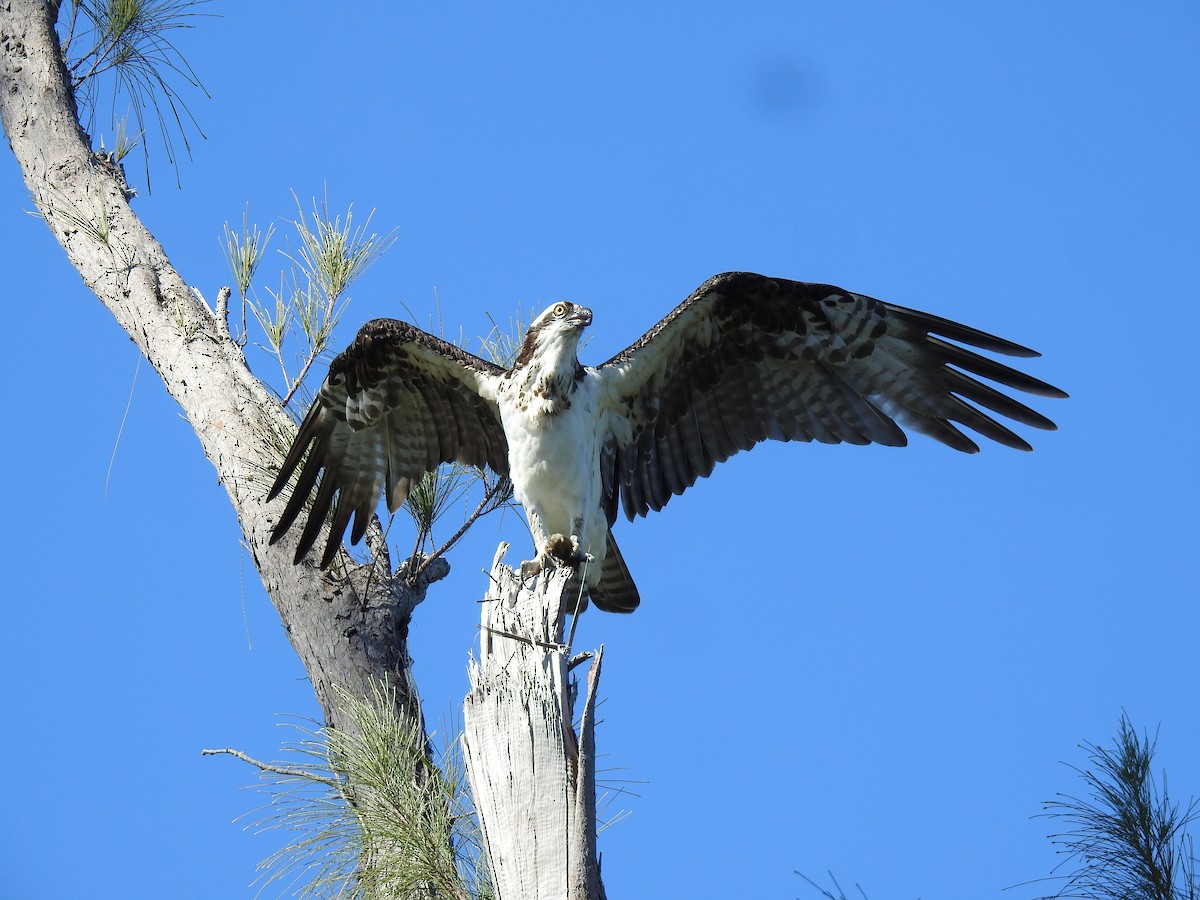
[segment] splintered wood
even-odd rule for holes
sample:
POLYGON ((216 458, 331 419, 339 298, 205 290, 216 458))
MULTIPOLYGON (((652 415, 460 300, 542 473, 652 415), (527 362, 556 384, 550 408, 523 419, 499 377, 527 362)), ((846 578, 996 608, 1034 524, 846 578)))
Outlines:
POLYGON ((594 758, 594 697, 600 669, 600 652, 593 657, 578 739, 572 727, 576 688, 567 672, 571 649, 562 643, 564 613, 574 610, 579 588, 567 569, 549 570, 526 581, 526 586, 502 560, 508 546, 502 543, 493 562, 489 592, 483 605, 479 660, 469 662, 471 689, 464 702, 464 758, 485 841, 498 900, 600 900, 604 897, 596 861, 594 758))

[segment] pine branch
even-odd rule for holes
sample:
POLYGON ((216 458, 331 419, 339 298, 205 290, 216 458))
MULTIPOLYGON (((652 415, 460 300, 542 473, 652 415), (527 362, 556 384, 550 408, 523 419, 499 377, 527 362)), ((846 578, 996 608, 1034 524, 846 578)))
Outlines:
POLYGON ((1084 744, 1092 767, 1085 770, 1073 767, 1089 790, 1084 797, 1063 794, 1043 804, 1045 815, 1072 827, 1049 837, 1078 868, 1057 893, 1043 900, 1071 897, 1152 900, 1195 900, 1200 884, 1196 877, 1196 861, 1187 827, 1198 815, 1196 799, 1183 808, 1169 800, 1165 775, 1160 793, 1151 771, 1157 739, 1141 738, 1123 714, 1114 748, 1105 748, 1092 744, 1084 744))

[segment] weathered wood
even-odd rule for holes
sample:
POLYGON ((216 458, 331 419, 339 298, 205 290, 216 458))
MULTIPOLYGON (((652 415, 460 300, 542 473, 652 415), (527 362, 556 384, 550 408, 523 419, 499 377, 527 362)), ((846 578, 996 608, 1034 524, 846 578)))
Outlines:
POLYGON ((563 644, 564 612, 574 608, 580 587, 567 569, 544 571, 527 589, 502 559, 508 545, 502 543, 492 564, 490 589, 483 605, 480 658, 469 665, 471 688, 464 705, 464 757, 499 900, 601 900, 604 895, 597 862, 594 786, 594 701, 599 675, 599 652, 593 659, 579 737, 572 726, 576 687, 569 674, 570 648, 563 644))

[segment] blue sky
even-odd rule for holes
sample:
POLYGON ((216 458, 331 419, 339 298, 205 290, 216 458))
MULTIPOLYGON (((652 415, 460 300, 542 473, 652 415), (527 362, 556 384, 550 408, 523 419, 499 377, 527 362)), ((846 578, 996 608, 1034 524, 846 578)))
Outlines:
MULTIPOLYGON (((214 97, 191 104, 207 135, 181 167, 181 191, 164 168, 136 206, 183 275, 210 299, 228 279, 219 245, 223 222, 277 223, 279 249, 294 200, 322 194, 399 239, 355 289, 339 345, 368 317, 442 314, 450 334, 483 335, 496 319, 567 297, 596 311, 585 361, 600 362, 630 343, 710 274, 737 269, 831 283, 966 322, 1042 350, 1025 368, 1073 396, 1034 404, 1060 424, 1029 456, 991 445, 970 458, 918 437, 907 450, 772 444, 739 456, 653 518, 618 525, 617 535, 645 602, 633 617, 585 616, 577 643, 606 645, 600 746, 612 797, 605 812, 631 811, 600 838, 610 896, 816 896, 792 871, 861 883, 871 898, 1036 897, 1039 887, 1003 888, 1047 875, 1057 861, 1039 803, 1081 785, 1062 761, 1083 764, 1080 741, 1108 742, 1124 709, 1139 728, 1161 728, 1158 760, 1177 796, 1200 795, 1195 340, 1199 249, 1198 9, 1194 3, 1008 3, 352 4, 332 15, 326 3, 218 3, 178 42, 214 97)), ((10 154, 0 154, 8 338, 0 366, 12 399, 0 459, 8 478, 8 624, 0 638, 0 676, 9 689, 0 895, 16 897, 252 897, 255 864, 282 840, 243 829, 259 802, 252 770, 229 758, 201 758, 201 747, 228 746, 276 759, 288 716, 319 716, 301 668, 255 575, 222 490, 178 410, 34 216, 10 154)), ((518 518, 487 519, 450 557, 454 571, 417 612, 411 647, 428 717, 436 723, 460 710, 486 566, 500 538, 525 546, 518 518)), ((274 285, 285 262, 272 248, 259 287, 274 285)), ((392 531, 407 549, 411 525, 399 519, 392 531)), ((276 369, 261 355, 251 365, 268 380, 276 369)))

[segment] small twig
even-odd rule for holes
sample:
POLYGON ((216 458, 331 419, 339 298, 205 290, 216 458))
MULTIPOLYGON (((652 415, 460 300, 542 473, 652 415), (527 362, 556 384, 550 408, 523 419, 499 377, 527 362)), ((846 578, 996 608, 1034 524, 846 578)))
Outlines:
POLYGON ((416 538, 411 552, 408 557, 407 562, 410 569, 415 562, 419 552, 427 536, 429 536, 429 530, 418 525, 416 538))
POLYGON ((584 596, 587 590, 586 583, 586 574, 587 564, 590 560, 590 555, 582 567, 582 571, 578 573, 579 577, 580 585, 579 591, 576 597, 576 602, 572 614, 572 621, 567 640, 567 647, 573 646, 575 633, 579 619, 580 611, 584 604, 584 596))
POLYGON ((562 652, 568 649, 566 645, 536 640, 531 637, 497 629, 486 626, 479 626, 485 631, 493 635, 497 635, 507 637, 515 641, 553 651, 562 652))
POLYGON ((229 309, 229 301, 232 292, 230 286, 222 286, 219 291, 216 300, 215 316, 218 326, 226 337, 233 340, 228 321, 229 309))
POLYGON ((143 354, 139 353, 137 359, 131 385, 129 397, 118 428, 118 432, 106 474, 105 480, 104 497, 107 502, 109 483, 123 432, 130 410, 132 403, 138 375, 143 354))
POLYGON ((503 479, 498 479, 494 485, 488 489, 481 501, 459 529, 453 535, 422 562, 415 570, 406 576, 409 586, 414 585, 421 574, 432 561, 443 555, 462 537, 469 528, 486 510, 487 506, 499 491, 503 483, 503 479))
POLYGON ((232 748, 222 749, 201 749, 202 755, 231 755, 257 768, 261 771, 288 777, 293 777, 321 783, 333 788, 340 788, 341 786, 337 781, 323 777, 307 770, 290 767, 278 766, 259 761, 240 751, 232 748))
POLYGON ((567 665, 567 670, 570 671, 590 659, 594 657, 594 652, 590 651, 586 651, 578 654, 571 658, 567 665))
POLYGON ((387 545, 387 535, 377 515, 372 515, 366 530, 366 541, 369 551, 371 566, 364 591, 364 602, 360 603, 360 609, 366 610, 365 599, 370 596, 371 586, 377 572, 381 567, 390 578, 391 572, 390 552, 387 545))
POLYGON ((365 533, 366 544, 374 560, 382 563, 384 570, 391 572, 390 553, 387 543, 386 533, 378 516, 373 515, 370 520, 365 533))
POLYGON ((281 405, 286 407, 289 402, 301 385, 309 370, 320 353, 323 347, 314 347, 308 358, 286 394, 281 401, 281 405))

